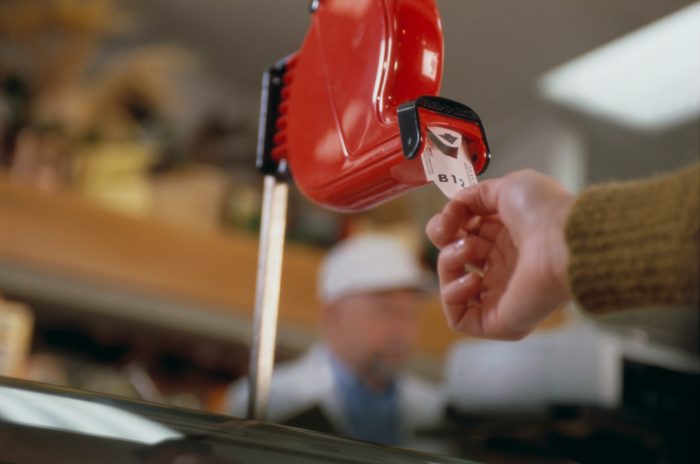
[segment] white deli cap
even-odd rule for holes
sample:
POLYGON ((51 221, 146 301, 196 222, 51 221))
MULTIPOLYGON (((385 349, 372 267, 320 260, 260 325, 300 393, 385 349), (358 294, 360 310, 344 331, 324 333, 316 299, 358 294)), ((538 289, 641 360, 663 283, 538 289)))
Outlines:
POLYGON ((426 291, 429 286, 428 280, 412 252, 397 239, 389 235, 371 234, 363 234, 348 239, 335 246, 326 256, 320 268, 318 279, 318 292, 320 300, 325 303, 330 303, 348 295, 406 288, 426 291))

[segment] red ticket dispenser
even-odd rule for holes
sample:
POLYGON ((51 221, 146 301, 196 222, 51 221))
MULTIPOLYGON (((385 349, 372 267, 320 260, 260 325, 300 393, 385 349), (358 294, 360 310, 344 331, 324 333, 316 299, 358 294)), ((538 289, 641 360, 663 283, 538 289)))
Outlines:
POLYGON ((437 97, 441 84, 443 61, 443 39, 439 13, 433 0, 321 0, 312 3, 311 25, 300 50, 271 69, 266 77, 268 85, 264 124, 268 132, 261 132, 261 138, 268 142, 259 153, 259 166, 274 169, 281 163, 289 167, 297 187, 311 200, 327 208, 349 212, 365 210, 426 183, 421 162, 417 158, 421 152, 427 125, 445 126, 461 132, 467 141, 477 175, 487 168, 489 153, 483 126, 476 113, 464 105, 437 97))

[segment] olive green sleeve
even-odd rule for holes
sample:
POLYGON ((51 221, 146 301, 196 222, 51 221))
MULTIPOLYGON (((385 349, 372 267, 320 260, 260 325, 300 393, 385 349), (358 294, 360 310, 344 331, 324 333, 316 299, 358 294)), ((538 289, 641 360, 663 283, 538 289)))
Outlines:
POLYGON ((570 254, 568 272, 570 287, 577 302, 589 312, 599 313, 630 308, 671 305, 697 305, 700 291, 700 164, 696 164, 677 173, 647 180, 595 186, 584 191, 576 202, 568 219, 565 234, 570 254))

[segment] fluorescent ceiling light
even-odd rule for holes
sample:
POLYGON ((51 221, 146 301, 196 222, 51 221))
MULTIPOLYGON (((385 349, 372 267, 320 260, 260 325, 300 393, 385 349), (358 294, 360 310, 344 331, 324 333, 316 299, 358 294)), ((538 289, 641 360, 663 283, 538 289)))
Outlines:
POLYGON ((591 51, 548 72, 538 80, 539 90, 545 98, 595 115, 604 116, 630 127, 646 130, 661 130, 697 117, 700 113, 700 3, 695 3, 629 34, 591 51))

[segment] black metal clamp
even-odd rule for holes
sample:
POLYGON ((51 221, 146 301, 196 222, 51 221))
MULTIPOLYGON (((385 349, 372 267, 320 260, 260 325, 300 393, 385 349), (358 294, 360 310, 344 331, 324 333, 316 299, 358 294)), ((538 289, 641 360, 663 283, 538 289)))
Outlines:
POLYGON ((275 146, 274 137, 277 130, 276 123, 279 117, 279 106, 282 100, 281 92, 284 87, 283 77, 287 70, 287 58, 283 58, 263 73, 261 93, 261 99, 258 132, 256 159, 256 168, 265 175, 273 175, 281 180, 288 179, 289 171, 286 161, 279 162, 273 159, 272 152, 275 146))
POLYGON ((423 142, 423 133, 420 122, 419 107, 445 116, 455 118, 474 123, 478 126, 486 149, 486 162, 482 171, 486 170, 491 158, 489 145, 483 124, 476 112, 467 106, 458 102, 437 96, 422 96, 415 100, 404 103, 399 106, 397 112, 398 122, 404 156, 408 159, 412 159, 416 157, 423 142))

